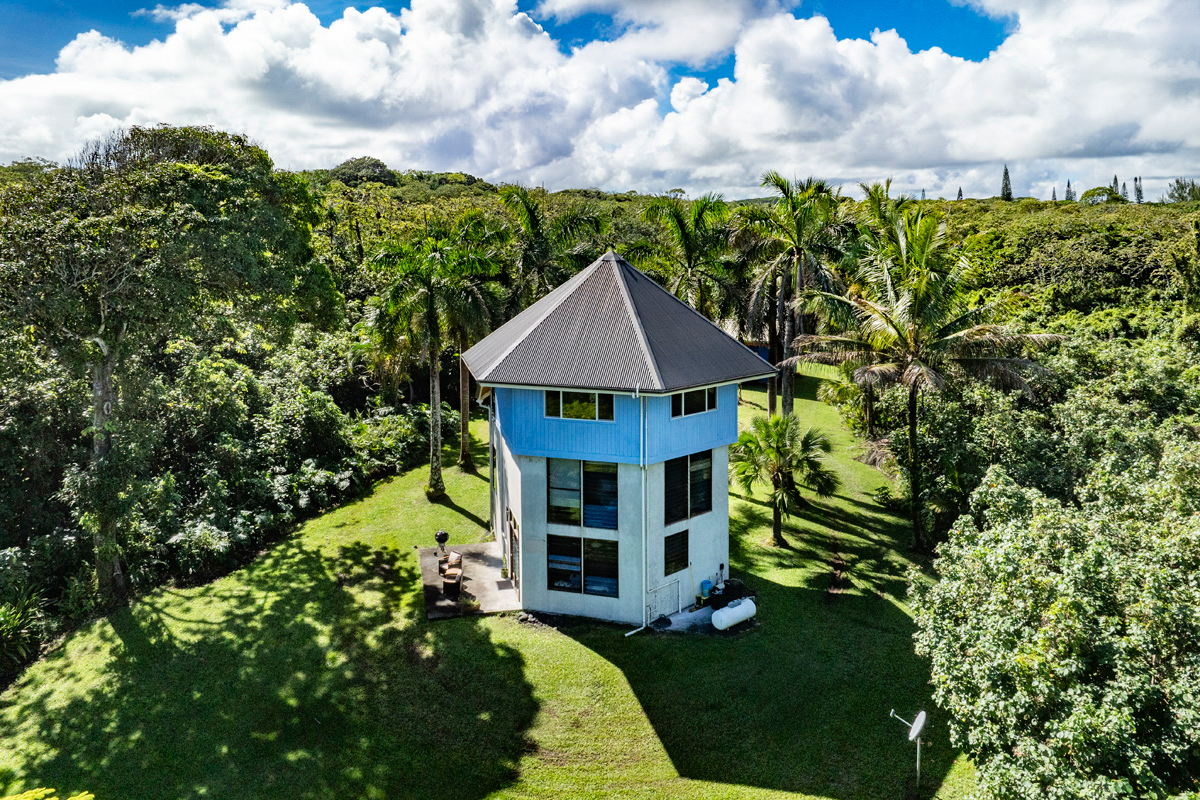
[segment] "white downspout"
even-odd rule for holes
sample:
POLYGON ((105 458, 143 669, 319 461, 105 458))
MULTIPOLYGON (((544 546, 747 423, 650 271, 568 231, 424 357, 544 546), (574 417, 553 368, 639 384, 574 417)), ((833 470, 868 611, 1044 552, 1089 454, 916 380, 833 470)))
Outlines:
POLYGON ((638 400, 640 412, 640 443, 639 462, 641 478, 641 512, 642 568, 641 573, 643 622, 641 626, 625 634, 626 638, 646 628, 648 624, 647 602, 648 586, 648 577, 647 513, 646 504, 647 495, 646 480, 646 434, 645 397, 640 395, 640 385, 635 388, 634 398, 638 400))

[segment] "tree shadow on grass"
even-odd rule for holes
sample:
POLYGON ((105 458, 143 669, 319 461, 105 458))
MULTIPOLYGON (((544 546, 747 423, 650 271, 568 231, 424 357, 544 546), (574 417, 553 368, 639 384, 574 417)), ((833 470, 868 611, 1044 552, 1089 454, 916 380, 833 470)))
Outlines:
POLYGON ((888 716, 892 708, 910 720, 919 708, 931 713, 922 748, 923 784, 930 797, 950 771, 956 755, 949 743, 945 725, 930 699, 928 666, 913 654, 911 619, 890 601, 871 594, 845 593, 828 603, 825 592, 802 586, 785 586, 755 575, 738 575, 751 584, 758 597, 760 627, 733 637, 664 633, 643 634, 628 639, 607 626, 591 625, 563 631, 622 669, 679 774, 687 778, 848 800, 904 798, 914 767, 915 749, 902 726, 888 716))
MULTIPOLYGON (((451 620, 431 626, 419 621, 420 583, 413 555, 356 544, 342 549, 336 559, 292 540, 231 579, 186 593, 186 604, 162 592, 110 616, 105 638, 113 653, 100 682, 62 702, 69 689, 47 679, 48 689, 28 699, 16 696, 16 723, 35 726, 37 743, 23 771, 30 781, 67 791, 86 789, 106 798, 220 797, 225 798, 480 798, 513 781, 537 707, 519 652, 494 642, 476 619, 451 620)), ((62 648, 43 666, 66 672, 62 648)))

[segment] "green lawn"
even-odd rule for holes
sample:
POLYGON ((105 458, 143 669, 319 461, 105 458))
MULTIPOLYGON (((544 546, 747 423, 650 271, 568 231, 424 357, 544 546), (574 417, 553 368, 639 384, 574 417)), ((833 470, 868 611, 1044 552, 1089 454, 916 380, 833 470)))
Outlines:
MULTIPOLYGON (((888 709, 906 715, 926 707, 932 718, 922 755, 927 784, 943 798, 961 797, 974 781, 970 763, 952 753, 930 699, 926 666, 912 655, 912 625, 904 604, 905 525, 873 505, 869 493, 885 479, 854 458, 855 442, 832 410, 814 400, 815 381, 805 377, 799 384, 797 413, 831 435, 844 490, 786 526, 791 549, 770 547, 769 512, 760 498, 732 498, 732 568, 758 593, 761 627, 732 638, 642 632, 627 639, 623 627, 583 622, 559 628, 517 623, 513 616, 424 622, 415 546, 430 546, 433 530, 446 527, 455 542, 479 540, 488 505, 486 477, 446 470, 450 503, 431 506, 424 498, 422 469, 381 484, 370 497, 320 517, 252 564, 204 587, 162 590, 76 632, 0 696, 0 794, 44 784, 65 791, 89 789, 101 800, 214 798, 762 797, 900 798, 916 753, 888 709), (830 566, 839 557, 847 566, 847 592, 829 596, 830 566)), ((748 390, 747 403, 764 405, 764 392, 748 390)), ((483 420, 472 423, 475 437, 487 436, 483 420)), ((743 405, 743 422, 757 409, 743 405)))

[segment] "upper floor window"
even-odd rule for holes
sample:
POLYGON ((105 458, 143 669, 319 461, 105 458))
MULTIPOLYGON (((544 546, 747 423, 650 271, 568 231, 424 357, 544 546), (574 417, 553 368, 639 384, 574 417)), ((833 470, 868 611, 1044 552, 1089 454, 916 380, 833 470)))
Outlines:
POLYGON ((672 417, 678 417, 701 413, 717 409, 717 390, 714 386, 710 388, 694 390, 671 395, 672 411, 672 417))
POLYGON ((711 449, 697 453, 666 461, 664 469, 664 524, 671 524, 712 510, 712 490, 713 474, 711 449))
POLYGON ((545 390, 545 416, 557 418, 610 421, 614 420, 614 395, 609 393, 545 390))
POLYGON ((618 529, 618 467, 616 463, 583 461, 549 458, 547 462, 547 520, 552 523, 610 529, 618 529))

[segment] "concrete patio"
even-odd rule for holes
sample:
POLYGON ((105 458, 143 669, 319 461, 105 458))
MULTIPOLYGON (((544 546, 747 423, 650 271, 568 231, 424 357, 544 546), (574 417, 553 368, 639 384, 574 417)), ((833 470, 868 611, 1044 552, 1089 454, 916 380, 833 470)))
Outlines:
POLYGON ((421 570, 427 619, 434 620, 459 617, 469 614, 489 614, 520 610, 520 604, 517 591, 511 580, 502 577, 503 558, 500 542, 492 541, 483 543, 447 545, 446 552, 457 552, 463 555, 463 576, 459 600, 443 594, 442 579, 438 569, 439 548, 425 548, 418 551, 421 570))

